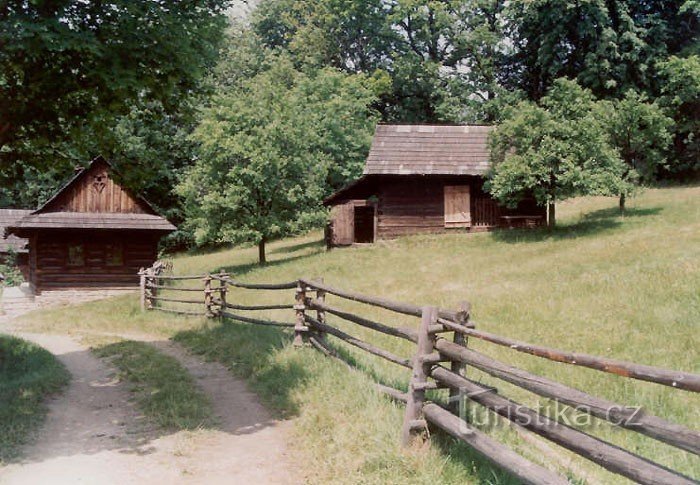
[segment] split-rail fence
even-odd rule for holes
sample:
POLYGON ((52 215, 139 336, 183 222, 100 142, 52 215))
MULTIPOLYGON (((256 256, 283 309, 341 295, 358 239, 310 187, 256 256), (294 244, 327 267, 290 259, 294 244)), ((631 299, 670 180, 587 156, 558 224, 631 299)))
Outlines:
POLYGON ((318 279, 302 279, 290 282, 271 284, 246 283, 235 280, 226 272, 202 275, 172 276, 150 268, 140 271, 142 308, 181 314, 223 318, 251 324, 285 327, 294 333, 294 345, 311 345, 329 357, 342 358, 328 342, 329 335, 411 371, 407 392, 378 384, 379 389, 394 399, 405 403, 402 439, 404 446, 427 438, 429 424, 462 441, 525 483, 542 484, 564 484, 569 480, 528 460, 465 421, 459 414, 455 405, 461 399, 467 399, 540 436, 591 461, 611 472, 643 484, 689 484, 698 482, 651 460, 566 424, 499 394, 497 390, 470 379, 464 372, 467 365, 526 390, 694 454, 700 456, 700 433, 634 407, 616 403, 498 361, 467 346, 469 337, 549 360, 654 383, 683 391, 700 392, 700 375, 544 347, 478 330, 470 318, 470 305, 465 302, 454 310, 396 302, 333 287, 318 279), (421 319, 417 329, 390 326, 341 309, 327 302, 327 294, 421 319), (328 315, 414 344, 415 354, 409 358, 400 356, 346 333, 327 320, 328 315), (294 290, 294 301, 263 305, 244 305, 227 300, 230 287, 260 291, 294 290), (293 321, 276 321, 250 316, 250 312, 261 310, 290 310, 293 321), (426 399, 426 390, 450 389, 450 402, 446 405, 426 399), (180 292, 191 297, 174 298, 162 296, 161 290, 180 292), (181 286, 172 284, 177 280, 196 282, 200 285, 181 286), (178 307, 163 305, 177 302, 178 307))

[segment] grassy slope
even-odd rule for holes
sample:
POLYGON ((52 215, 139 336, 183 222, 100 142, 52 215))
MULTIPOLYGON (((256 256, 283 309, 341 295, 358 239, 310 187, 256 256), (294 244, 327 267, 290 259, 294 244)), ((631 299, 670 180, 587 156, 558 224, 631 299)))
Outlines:
MULTIPOLYGON (((613 199, 580 199, 560 205, 561 225, 553 234, 544 231, 512 231, 489 234, 410 237, 369 247, 325 252, 316 235, 271 245, 271 264, 262 269, 255 266, 255 249, 237 249, 175 258, 176 272, 189 273, 227 268, 249 281, 275 282, 322 275, 331 284, 398 300, 452 307, 465 298, 472 302, 474 319, 481 329, 540 344, 696 372, 700 371, 697 348, 700 302, 700 187, 649 190, 631 202, 626 218, 618 217, 613 199)), ((471 457, 462 452, 402 454, 397 445, 401 410, 370 391, 366 377, 325 361, 311 351, 295 352, 286 346, 289 337, 275 330, 232 325, 183 334, 179 338, 189 345, 229 364, 234 371, 252 379, 253 385, 276 408, 299 417, 299 445, 315 456, 317 480, 356 481, 359 472, 367 482, 387 481, 446 482, 489 480, 493 471, 484 466, 474 473, 471 457)), ((689 393, 537 359, 471 339, 470 345, 509 363, 626 404, 641 405, 653 413, 691 426, 700 421, 700 401, 689 393)), ((165 334, 200 325, 202 320, 138 314, 135 298, 110 301, 107 312, 85 305, 94 317, 81 324, 94 330, 154 330, 165 334)), ((699 459, 641 436, 599 425, 589 431, 696 477, 700 476, 699 459)), ((348 349, 348 354, 378 380, 405 386, 406 372, 348 349)), ((74 328, 74 310, 58 310, 28 317, 38 327, 74 328)), ((276 294, 238 290, 229 293, 229 300, 249 303, 291 301, 292 293, 276 294)), ((554 467, 542 453, 525 444, 511 429, 496 429, 491 433, 536 460, 554 467)), ((498 386, 500 392, 533 406, 547 402, 470 369, 471 376, 498 386)), ((353 304, 341 303, 347 309, 361 309, 363 315, 396 325, 416 325, 416 320, 353 304)), ((412 346, 354 328, 353 333, 408 356, 412 346)), ((593 482, 617 480, 576 458, 571 463, 579 475, 593 482)), ((289 319, 291 315, 269 312, 269 316, 289 319)), ((340 300, 331 296, 328 301, 338 305, 340 300)))
POLYGON ((43 400, 47 394, 60 390, 69 380, 69 374, 60 362, 46 350, 21 339, 0 334, 0 464, 16 457, 22 444, 26 443, 32 433, 43 420, 46 410, 43 400))

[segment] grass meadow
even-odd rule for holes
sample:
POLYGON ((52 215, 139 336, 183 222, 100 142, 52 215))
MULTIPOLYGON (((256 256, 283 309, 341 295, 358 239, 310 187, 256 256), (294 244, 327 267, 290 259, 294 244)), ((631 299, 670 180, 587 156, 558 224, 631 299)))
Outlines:
MULTIPOLYGON (((175 273, 190 274, 224 269, 249 282, 281 282, 322 276, 329 285, 396 300, 456 309, 459 302, 468 299, 477 328, 532 343, 691 372, 700 373, 700 186, 649 189, 630 201, 624 217, 619 214, 615 198, 580 198, 559 204, 560 225, 552 232, 545 229, 409 237, 364 247, 326 251, 318 233, 270 244, 269 265, 258 267, 256 248, 239 248, 174 256, 175 273)), ((405 389, 409 372, 331 339, 331 343, 361 370, 354 372, 310 349, 294 350, 289 331, 151 312, 140 313, 136 294, 101 302, 39 312, 22 317, 25 325, 36 330, 93 334, 116 332, 148 333, 174 338, 198 353, 226 364, 234 373, 244 378, 280 416, 296 418, 296 445, 306 461, 313 464, 310 480, 319 483, 509 483, 513 480, 450 439, 436 436, 432 447, 404 452, 399 446, 402 409, 372 389, 374 380, 405 389)), ((642 406, 648 412, 696 429, 700 419, 700 398, 692 393, 547 361, 471 338, 469 346, 505 362, 622 404, 642 406)), ((487 432, 531 459, 583 483, 619 483, 623 480, 564 450, 498 421, 487 432)), ((593 420, 585 431, 699 479, 700 458, 640 435, 593 420)), ((415 327, 419 320, 327 296, 328 303, 390 325, 415 327)), ((499 393, 532 407, 551 408, 552 402, 468 368, 469 377, 497 388, 499 393)), ((414 352, 411 344, 327 317, 330 322, 344 330, 408 358, 414 352)), ((248 304, 293 302, 293 291, 271 292, 231 289, 227 301, 248 304)), ((259 315, 289 321, 294 318, 290 311, 269 311, 259 315)))

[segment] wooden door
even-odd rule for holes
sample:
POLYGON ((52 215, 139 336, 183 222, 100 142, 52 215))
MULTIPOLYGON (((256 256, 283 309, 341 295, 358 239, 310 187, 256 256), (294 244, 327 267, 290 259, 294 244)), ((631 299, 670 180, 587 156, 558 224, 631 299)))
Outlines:
POLYGON ((470 189, 469 185, 461 185, 457 186, 444 186, 445 228, 471 227, 470 197, 470 189))
POLYGON ((333 207, 331 212, 332 230, 332 244, 336 246, 341 245, 351 245, 354 241, 354 206, 352 202, 344 203, 333 207))

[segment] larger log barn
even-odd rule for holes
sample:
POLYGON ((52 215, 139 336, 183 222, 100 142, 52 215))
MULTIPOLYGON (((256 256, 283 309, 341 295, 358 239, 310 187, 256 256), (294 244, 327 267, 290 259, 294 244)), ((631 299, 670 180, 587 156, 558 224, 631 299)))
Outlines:
POLYGON ((547 209, 538 206, 533 199, 523 199, 514 210, 501 206, 483 189, 485 175, 489 169, 488 126, 398 125, 379 124, 377 128, 362 177, 350 185, 327 198, 323 203, 332 208, 327 234, 329 244, 335 246, 372 242, 408 234, 437 233, 458 230, 474 232, 500 227, 531 226, 543 223, 547 209))
POLYGON ((113 170, 108 162, 99 156, 88 167, 81 170, 43 206, 9 225, 5 232, 29 240, 29 281, 38 295, 44 290, 85 289, 113 290, 137 287, 139 282, 137 274, 140 267, 148 267, 156 260, 158 240, 164 235, 177 229, 170 222, 158 215, 147 201, 125 189, 112 179, 113 170))

